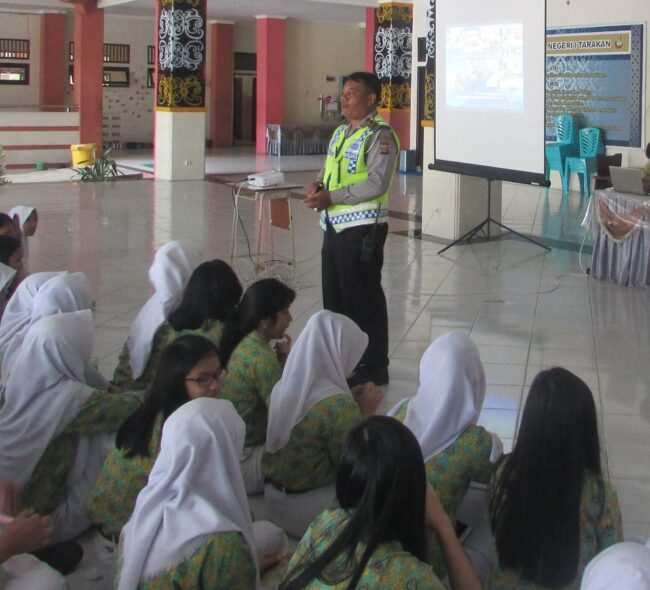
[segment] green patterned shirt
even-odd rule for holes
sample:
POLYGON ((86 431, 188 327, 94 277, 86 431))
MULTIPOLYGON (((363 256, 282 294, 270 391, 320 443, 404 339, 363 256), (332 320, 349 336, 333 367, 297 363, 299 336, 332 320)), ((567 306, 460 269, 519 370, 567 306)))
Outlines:
MULTIPOLYGON (((554 590, 579 590, 583 572, 590 560, 598 553, 611 545, 623 541, 623 530, 620 510, 615 489, 607 481, 603 481, 602 490, 598 483, 598 478, 591 473, 587 473, 581 494, 580 517, 580 544, 577 575, 573 583, 554 590)), ((498 563, 488 577, 486 588, 490 590, 547 590, 546 588, 523 580, 513 570, 501 570, 498 563)), ((488 490, 490 496, 495 492, 494 485, 506 462, 504 459, 499 466, 488 490)))
POLYGON ((139 378, 134 380, 130 363, 130 355, 127 341, 124 345, 119 357, 118 364, 114 372, 112 383, 123 391, 142 391, 147 389, 153 381, 161 355, 168 344, 180 336, 190 334, 194 334, 206 337, 218 345, 223 331, 223 322, 216 320, 208 320, 201 329, 176 331, 167 323, 162 324, 155 333, 149 359, 143 373, 139 378))
POLYGON ((49 443, 22 491, 22 502, 25 507, 29 507, 41 514, 50 514, 65 499, 68 492, 66 480, 74 461, 80 435, 87 435, 116 432, 122 423, 141 403, 135 395, 124 393, 111 393, 96 389, 84 403, 77 415, 61 434, 49 443))
POLYGON ((349 430, 363 419, 358 406, 350 394, 338 394, 324 399, 312 407, 302 421, 293 428, 289 441, 284 447, 273 453, 264 453, 262 461, 262 470, 264 477, 279 488, 284 488, 290 492, 304 492, 327 486, 335 481, 343 441, 349 430))
MULTIPOLYGON (((431 566, 418 560, 415 556, 404 550, 398 541, 391 541, 380 544, 372 554, 357 585, 357 590, 445 590, 436 576, 431 566)), ((288 574, 285 580, 290 580, 323 553, 334 541, 350 516, 345 510, 339 508, 332 510, 326 510, 310 525, 295 551, 288 566, 288 574), (296 566, 299 570, 294 573, 296 566)), ((345 555, 340 557, 326 569, 325 573, 329 579, 342 581, 331 586, 315 578, 304 587, 309 590, 327 589, 340 590, 347 588, 349 578, 345 555)), ((355 555, 358 560, 365 549, 365 545, 360 545, 355 555)))
POLYGON ((87 513, 91 522, 100 527, 103 534, 109 537, 119 535, 123 527, 131 517, 139 493, 146 486, 150 472, 158 455, 163 421, 163 414, 159 413, 154 424, 152 435, 148 448, 150 455, 145 457, 140 455, 130 458, 126 457, 126 450, 114 447, 106 459, 96 483, 87 503, 87 513))
POLYGON ((208 538, 188 557, 169 570, 138 584, 138 590, 251 590, 255 588, 256 571, 250 549, 243 536, 237 532, 226 532, 216 534, 208 538))
MULTIPOLYGON (((427 479, 435 489, 445 511, 454 523, 456 512, 463 500, 472 481, 485 484, 489 482, 496 466, 490 459, 493 443, 492 437, 483 427, 471 425, 452 444, 425 463, 427 479)), ((437 574, 442 578, 447 574, 442 550, 435 535, 430 535, 430 559, 437 574)), ((404 402, 394 417, 404 423, 408 404, 404 402)))
POLYGON ((246 432, 245 447, 255 447, 265 443, 268 414, 268 405, 271 391, 282 375, 282 366, 278 360, 274 351, 255 329, 241 340, 233 352, 228 362, 220 397, 230 401, 246 424, 246 432))

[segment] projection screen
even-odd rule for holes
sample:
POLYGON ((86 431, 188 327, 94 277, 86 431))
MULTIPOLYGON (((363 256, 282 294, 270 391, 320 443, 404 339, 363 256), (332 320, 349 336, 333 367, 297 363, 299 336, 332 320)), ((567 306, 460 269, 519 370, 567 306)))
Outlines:
POLYGON ((546 13, 544 0, 437 0, 435 6, 435 161, 429 168, 492 179, 535 184, 544 184, 545 82, 545 28, 546 13))

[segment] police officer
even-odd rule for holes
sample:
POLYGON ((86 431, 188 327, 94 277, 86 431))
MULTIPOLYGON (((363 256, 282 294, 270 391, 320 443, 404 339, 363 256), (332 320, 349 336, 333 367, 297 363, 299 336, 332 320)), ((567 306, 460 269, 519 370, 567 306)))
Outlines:
POLYGON ((369 345, 352 379, 355 384, 371 381, 378 385, 388 383, 388 325, 386 299, 381 284, 381 274, 383 263, 383 249, 388 230, 388 189, 395 170, 399 148, 399 141, 395 133, 376 111, 381 92, 381 83, 375 75, 365 72, 356 72, 346 77, 341 98, 341 110, 348 122, 335 130, 329 145, 325 164, 315 181, 309 188, 304 202, 309 207, 321 212, 320 224, 324 232, 322 251, 322 287, 324 308, 347 316, 354 320, 369 337, 369 345))

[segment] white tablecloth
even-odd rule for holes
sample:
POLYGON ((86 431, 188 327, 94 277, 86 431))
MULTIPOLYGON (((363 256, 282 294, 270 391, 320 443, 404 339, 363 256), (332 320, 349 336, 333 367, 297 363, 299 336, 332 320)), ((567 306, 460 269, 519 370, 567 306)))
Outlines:
POLYGON ((617 192, 611 189, 593 191, 583 224, 587 227, 594 240, 591 270, 591 275, 597 279, 608 280, 623 285, 631 285, 637 287, 650 287, 650 198, 631 194, 617 192))

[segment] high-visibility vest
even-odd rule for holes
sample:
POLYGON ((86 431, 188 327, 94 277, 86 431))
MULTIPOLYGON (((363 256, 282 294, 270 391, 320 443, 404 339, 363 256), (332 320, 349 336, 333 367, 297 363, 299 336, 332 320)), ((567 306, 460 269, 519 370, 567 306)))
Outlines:
MULTIPOLYGON (((366 148, 376 133, 383 128, 390 128, 399 151, 399 140, 395 133, 379 114, 375 114, 366 124, 356 130, 346 139, 345 134, 347 124, 339 126, 334 132, 329 144, 323 181, 326 190, 331 191, 366 181, 369 177, 366 161, 366 148)), ((320 225, 324 230, 329 222, 337 232, 352 227, 372 224, 388 217, 388 191, 379 196, 354 205, 342 204, 331 205, 326 211, 321 212, 320 225)))

